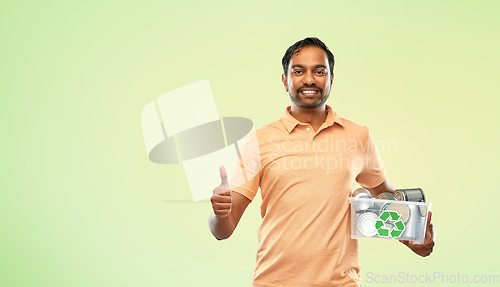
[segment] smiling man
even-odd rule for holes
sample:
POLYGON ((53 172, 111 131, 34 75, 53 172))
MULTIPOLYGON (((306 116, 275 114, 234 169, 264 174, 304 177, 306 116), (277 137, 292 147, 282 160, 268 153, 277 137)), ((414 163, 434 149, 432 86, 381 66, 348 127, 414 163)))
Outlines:
MULTIPOLYGON (((229 181, 223 166, 220 170, 221 185, 213 190, 212 203, 213 211, 209 219, 209 227, 214 236, 219 240, 228 238, 235 229, 245 209, 255 196, 260 186, 262 198, 261 213, 262 221, 258 234, 257 262, 252 287, 303 286, 360 286, 361 282, 357 240, 351 239, 351 222, 348 199, 356 181, 370 191, 373 197, 381 193, 394 191, 381 162, 374 140, 367 128, 338 116, 326 102, 329 96, 333 79, 334 56, 322 41, 316 38, 306 38, 289 47, 282 60, 283 68, 282 82, 291 99, 291 106, 286 108, 280 119, 258 130, 248 138, 258 144, 258 154, 246 144, 241 149, 242 160, 235 164, 244 168, 234 168, 229 181), (244 158, 248 162, 259 162, 249 178, 241 172, 255 168, 243 163, 244 158)), ((415 245, 408 242, 403 242, 420 256, 428 256, 434 247, 434 235, 429 216, 426 238, 424 245, 415 245)))

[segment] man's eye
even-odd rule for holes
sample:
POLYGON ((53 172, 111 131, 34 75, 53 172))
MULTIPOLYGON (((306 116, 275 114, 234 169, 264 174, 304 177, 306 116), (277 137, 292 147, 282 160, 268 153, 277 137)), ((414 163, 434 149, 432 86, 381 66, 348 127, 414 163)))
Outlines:
POLYGON ((294 71, 291 73, 296 74, 300 74, 303 72, 301 71, 294 71))
POLYGON ((324 71, 317 71, 318 74, 324 75, 327 73, 324 71))

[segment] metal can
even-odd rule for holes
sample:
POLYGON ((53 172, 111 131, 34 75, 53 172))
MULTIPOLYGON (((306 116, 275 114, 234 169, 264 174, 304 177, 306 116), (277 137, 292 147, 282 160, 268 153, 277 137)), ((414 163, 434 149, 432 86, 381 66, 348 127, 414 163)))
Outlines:
POLYGON ((421 202, 425 202, 425 195, 422 189, 420 188, 412 188, 410 189, 398 189, 394 191, 394 197, 397 199, 395 200, 404 201, 421 202))
POLYGON ((391 211, 395 211, 401 214, 401 220, 402 220, 404 224, 406 224, 411 216, 411 212, 409 207, 404 203, 400 203, 394 202, 396 203, 388 203, 383 206, 381 210, 382 212, 386 210, 391 211))
POLYGON ((376 199, 391 200, 396 200, 395 195, 394 197, 393 193, 387 192, 386 192, 379 194, 376 198, 376 199))
MULTIPOLYGON (((422 202, 426 202, 425 195, 422 189, 420 188, 412 188, 410 189, 399 189, 395 190, 394 195, 396 199, 401 201, 422 202)), ((426 216, 427 210, 424 206, 420 206, 420 213, 422 216, 426 216)))
POLYGON ((369 196, 367 197, 372 198, 371 194, 367 189, 363 188, 359 188, 353 191, 351 196, 353 197, 357 197, 362 195, 365 196, 369 196))
POLYGON ((374 201, 373 206, 373 210, 377 212, 380 212, 384 205, 385 205, 391 202, 392 201, 396 201, 392 193, 386 192, 379 194, 374 201))
POLYGON ((366 212, 358 216, 357 223, 357 227, 358 231, 364 236, 367 237, 375 236, 377 234, 377 230, 375 226, 376 223, 378 219, 378 215, 372 212, 366 212))
POLYGON ((419 232, 423 227, 422 225, 423 221, 423 217, 421 213, 421 208, 419 205, 415 204, 409 204, 408 208, 410 209, 410 216, 408 220, 405 224, 405 230, 402 235, 402 239, 407 240, 417 240, 420 234, 419 232))
POLYGON ((362 200, 358 200, 355 202, 357 210, 363 211, 368 209, 372 207, 373 203, 371 202, 372 197, 369 191, 363 188, 358 188, 352 193, 352 197, 356 198, 357 199, 364 199, 362 200))

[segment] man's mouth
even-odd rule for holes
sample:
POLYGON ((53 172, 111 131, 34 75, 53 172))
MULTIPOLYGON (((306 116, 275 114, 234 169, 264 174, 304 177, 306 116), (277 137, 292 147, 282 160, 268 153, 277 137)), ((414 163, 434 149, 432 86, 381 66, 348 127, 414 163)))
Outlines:
POLYGON ((315 89, 304 89, 300 90, 300 92, 301 93, 305 96, 307 97, 311 97, 317 95, 318 92, 319 94, 319 90, 315 89))

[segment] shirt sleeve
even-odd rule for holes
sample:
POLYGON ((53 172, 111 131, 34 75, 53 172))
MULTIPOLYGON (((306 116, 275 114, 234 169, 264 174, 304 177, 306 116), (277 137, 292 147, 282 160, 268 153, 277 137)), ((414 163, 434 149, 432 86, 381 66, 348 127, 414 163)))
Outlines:
POLYGON ((245 140, 242 146, 239 146, 239 159, 235 162, 229 178, 230 187, 232 191, 240 193, 252 201, 256 194, 260 186, 261 172, 260 173, 261 164, 259 148, 257 137, 255 132, 251 132, 245 140))
POLYGON ((365 145, 364 151, 365 155, 364 160, 364 164, 361 172, 357 175, 356 180, 360 185, 366 188, 372 188, 377 186, 386 181, 387 175, 380 157, 378 151, 375 141, 370 133, 366 127, 367 131, 367 139, 365 145))

